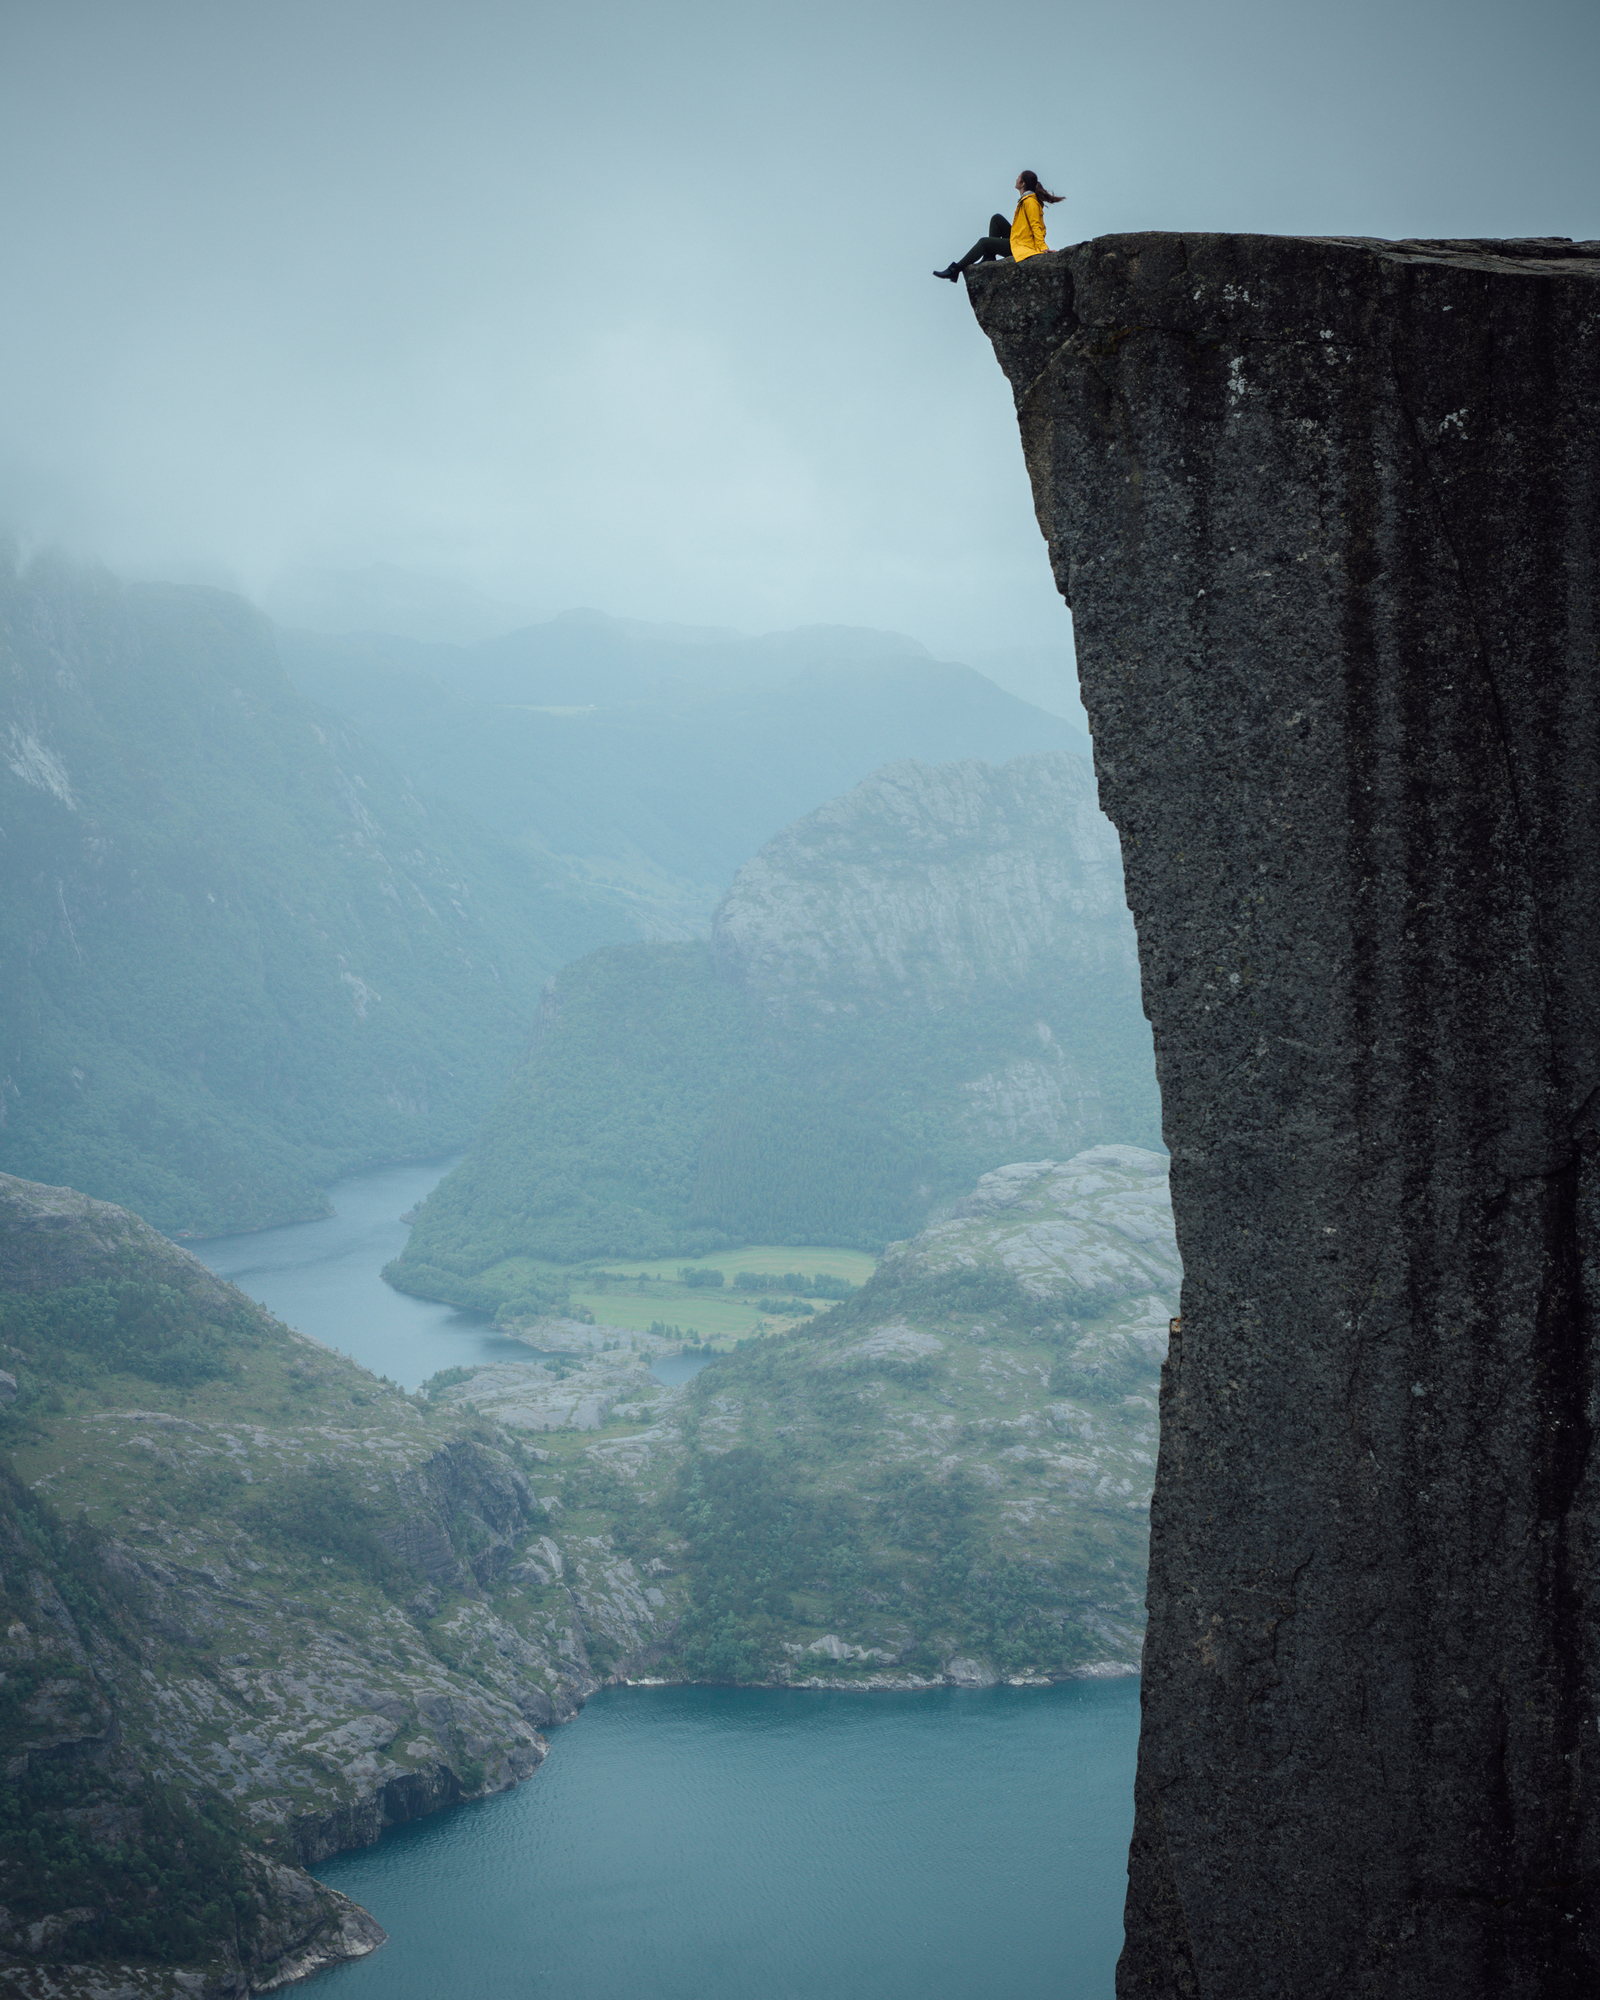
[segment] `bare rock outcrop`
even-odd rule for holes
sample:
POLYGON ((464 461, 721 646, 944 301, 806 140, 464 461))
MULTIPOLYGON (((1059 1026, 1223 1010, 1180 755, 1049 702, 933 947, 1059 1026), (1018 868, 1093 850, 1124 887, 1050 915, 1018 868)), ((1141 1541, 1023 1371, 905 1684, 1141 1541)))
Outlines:
POLYGON ((899 760, 782 830, 739 871, 713 918, 713 950, 719 970, 754 999, 768 1020, 817 1044, 829 1024, 909 1018, 914 1026, 1034 995, 1033 1018, 1001 1036, 972 1019, 964 1052, 970 1070, 955 1086, 956 1118, 968 1143, 991 1158, 1031 1151, 1069 1153, 1120 1127, 1127 1113, 1105 1101, 1134 1047, 1141 1077, 1149 1073, 1136 1004, 1136 945, 1123 889, 1117 834, 1096 803, 1092 771, 1081 756, 1051 751, 993 766, 973 760, 935 766, 899 760), (1099 1037, 1082 1032, 1088 1014, 1105 1022, 1099 1037))
POLYGON ((1114 831, 1096 806, 1091 775, 1083 759, 1058 752, 1020 758, 998 767, 972 761, 935 766, 905 760, 889 765, 782 831, 740 870, 714 916, 713 941, 718 963, 787 1024, 837 1012, 908 1004, 945 1009, 984 982, 1020 983, 1063 953, 1086 964, 1132 962, 1133 946, 1114 831))
POLYGON ((1105 239, 969 278, 975 309, 1013 385, 1038 515, 1075 628, 1103 806, 1119 828, 1157 1054, 1184 1284, 1182 1330, 1164 1377, 1137 1799, 1121 1996, 1574 1997, 1600 1989, 1600 1543, 1597 1539, 1595 1321, 1600 1185, 1600 245, 1147 235, 1105 239))

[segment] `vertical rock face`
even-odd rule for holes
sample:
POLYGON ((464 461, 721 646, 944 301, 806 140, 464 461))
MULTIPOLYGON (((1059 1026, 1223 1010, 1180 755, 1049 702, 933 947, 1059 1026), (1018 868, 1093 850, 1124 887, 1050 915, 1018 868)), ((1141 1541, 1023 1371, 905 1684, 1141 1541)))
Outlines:
POLYGON ((1185 1284, 1183 1319, 1164 1381, 1123 1996, 1561 1996, 1600 1991, 1600 1646, 1595 1354, 1600 1159, 1600 245, 1147 236, 1108 239, 969 277, 977 314, 1013 384, 1038 514, 1074 624, 1104 806, 1120 830, 1159 1070, 1185 1284))

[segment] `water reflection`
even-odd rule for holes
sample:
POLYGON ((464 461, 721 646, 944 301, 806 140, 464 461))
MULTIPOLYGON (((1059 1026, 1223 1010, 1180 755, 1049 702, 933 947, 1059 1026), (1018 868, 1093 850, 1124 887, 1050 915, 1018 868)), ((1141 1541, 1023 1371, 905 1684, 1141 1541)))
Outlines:
POLYGON ((668 1386, 676 1386, 690 1379, 706 1366, 711 1356, 704 1352, 689 1352, 680 1354, 659 1357, 653 1362, 651 1371, 655 1378, 668 1386))

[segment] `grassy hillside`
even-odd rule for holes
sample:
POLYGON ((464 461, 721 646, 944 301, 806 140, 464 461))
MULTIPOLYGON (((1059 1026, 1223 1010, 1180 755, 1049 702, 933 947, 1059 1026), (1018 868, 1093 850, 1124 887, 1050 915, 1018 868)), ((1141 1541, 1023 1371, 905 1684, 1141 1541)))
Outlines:
POLYGON ((618 946, 595 954, 562 973, 546 1003, 533 1050, 463 1165, 425 1205, 395 1273, 406 1288, 515 1312, 537 1310, 555 1294, 501 1295, 501 1267, 515 1259, 571 1264, 602 1258, 691 1256, 737 1240, 880 1245, 911 1221, 906 1137, 873 1124, 883 1091, 862 1100, 847 1076, 796 1069, 748 996, 716 973, 708 944, 618 946))
POLYGON ((0 1175, 0 1769, 0 1985, 14 1992, 72 1992, 26 1970, 126 1960, 149 1971, 148 1992, 179 1993, 160 1968, 206 1966, 222 1992, 247 1975, 255 1990, 371 1945, 377 1927, 303 1872, 325 1854, 374 1839, 385 1826, 528 1775, 545 1754, 538 1726, 571 1711, 597 1683, 588 1642, 608 1660, 638 1650, 635 1629, 609 1609, 617 1589, 637 1584, 621 1556, 592 1561, 593 1606, 541 1567, 551 1520, 535 1493, 543 1456, 462 1412, 418 1402, 284 1327, 125 1211, 0 1175))
POLYGON ((550 1310, 565 1293, 565 1268, 607 1259, 692 1257, 743 1241, 875 1248, 912 1233, 935 1207, 1020 1151, 1073 1153, 1089 1140, 1158 1144, 1158 1102, 1113 834, 1102 833, 1088 773, 1074 758, 1038 756, 996 767, 896 765, 786 832, 741 872, 718 914, 713 942, 607 948, 562 971, 547 993, 529 1059, 512 1080, 465 1162, 429 1197, 390 1279, 405 1289, 517 1318, 550 1310))
POLYGON ((267 621, 222 592, 119 584, 103 572, 43 561, 22 572, 0 559, 0 818, 6 858, 0 920, 0 1167, 127 1202, 171 1232, 213 1233, 321 1212, 327 1181, 372 1160, 431 1156, 465 1142, 524 1042, 541 980, 560 962, 629 926, 550 869, 488 837, 459 810, 426 799, 343 723, 298 697, 281 669, 267 621))

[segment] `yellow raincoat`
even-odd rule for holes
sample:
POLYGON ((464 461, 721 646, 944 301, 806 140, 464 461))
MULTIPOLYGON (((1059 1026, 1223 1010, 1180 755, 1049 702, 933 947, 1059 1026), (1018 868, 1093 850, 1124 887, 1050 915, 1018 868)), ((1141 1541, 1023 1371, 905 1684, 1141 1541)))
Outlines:
POLYGON ((1010 245, 1012 258, 1018 262, 1048 249, 1041 203, 1036 195, 1030 192, 1024 194, 1016 208, 1010 234, 1010 245))

